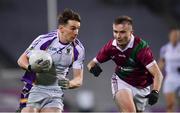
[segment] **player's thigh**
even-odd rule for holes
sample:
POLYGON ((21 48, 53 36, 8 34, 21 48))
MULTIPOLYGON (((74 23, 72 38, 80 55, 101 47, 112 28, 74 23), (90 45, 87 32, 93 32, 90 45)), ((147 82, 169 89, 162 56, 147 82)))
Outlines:
POLYGON ((42 103, 42 108, 44 109, 45 108, 49 108, 47 109, 52 108, 54 109, 54 107, 56 111, 56 107, 57 108, 63 111, 63 108, 64 106, 62 98, 58 97, 52 97, 50 98, 49 98, 42 103))
POLYGON ((117 76, 115 75, 117 74, 114 74, 111 79, 111 83, 112 91, 113 96, 117 105, 121 110, 122 111, 131 112, 135 111, 133 112, 137 111, 135 110, 135 106, 133 100, 133 96, 131 86, 122 80, 117 76))
POLYGON ((56 107, 48 107, 41 109, 40 113, 50 112, 55 113, 62 113, 61 109, 56 107))
POLYGON ((173 106, 174 105, 176 100, 175 101, 176 97, 176 94, 180 86, 180 83, 178 79, 177 81, 178 77, 177 79, 173 78, 174 79, 166 77, 164 81, 163 87, 163 91, 167 105, 168 106, 173 106))
POLYGON ((133 99, 133 95, 131 91, 126 89, 120 89, 120 91, 119 89, 115 95, 115 101, 118 106, 121 110, 123 112, 135 112, 136 111, 133 99))
POLYGON ((175 103, 175 99, 176 97, 175 93, 171 92, 172 93, 166 93, 164 94, 166 101, 167 105, 171 105, 175 103))
POLYGON ((133 87, 132 88, 133 93, 134 97, 133 100, 134 98, 134 102, 136 106, 137 111, 144 111, 147 104, 148 99, 144 97, 150 93, 150 86, 148 86, 148 87, 140 89, 133 87))
POLYGON ((38 113, 39 111, 39 109, 32 107, 26 107, 22 109, 21 112, 22 113, 38 113))

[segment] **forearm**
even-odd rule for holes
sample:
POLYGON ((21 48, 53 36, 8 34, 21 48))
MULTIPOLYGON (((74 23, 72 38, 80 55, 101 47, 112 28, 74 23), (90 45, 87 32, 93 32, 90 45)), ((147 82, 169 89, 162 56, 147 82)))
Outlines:
POLYGON ((152 74, 154 78, 153 79, 153 85, 152 90, 158 90, 159 91, 160 90, 163 78, 163 76, 157 64, 158 63, 154 63, 149 69, 148 67, 149 72, 152 74))
POLYGON ((152 90, 150 94, 146 95, 146 98, 148 98, 148 103, 151 105, 153 105, 158 102, 159 94, 159 93, 161 86, 163 78, 162 74, 156 62, 154 62, 153 65, 148 68, 149 72, 153 75, 151 76, 154 76, 153 81, 153 85, 152 90))
POLYGON ((28 68, 29 62, 27 56, 23 53, 20 57, 17 62, 19 66, 23 69, 27 70, 28 68))
POLYGON ((69 81, 69 89, 72 89, 77 88, 81 86, 83 82, 83 79, 80 77, 76 78, 75 78, 69 81))
POLYGON ((72 78, 69 82, 69 89, 72 89, 77 88, 81 86, 83 82, 83 69, 73 69, 73 80, 72 78))
POLYGON ((155 90, 160 91, 161 86, 163 78, 162 74, 160 72, 159 75, 154 76, 154 81, 152 89, 155 90))
POLYGON ((93 68, 97 63, 95 61, 91 60, 88 64, 87 66, 89 71, 90 70, 92 66, 93 68))

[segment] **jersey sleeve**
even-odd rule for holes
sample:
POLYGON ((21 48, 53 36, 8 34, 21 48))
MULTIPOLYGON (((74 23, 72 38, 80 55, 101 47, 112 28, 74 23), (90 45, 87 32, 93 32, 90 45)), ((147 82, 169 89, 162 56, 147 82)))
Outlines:
POLYGON ((140 63, 146 67, 148 65, 154 61, 154 59, 152 51, 149 47, 148 47, 141 49, 138 54, 137 56, 137 60, 141 62, 140 63))
POLYGON ((100 63, 106 62, 107 61, 111 59, 110 55, 110 51, 109 51, 111 44, 107 43, 107 44, 103 46, 105 47, 102 47, 100 51, 98 53, 95 59, 100 63))
POLYGON ((48 39, 49 38, 44 38, 45 35, 41 35, 37 37, 30 45, 26 50, 25 52, 28 57, 31 55, 32 50, 40 50, 40 48, 44 42, 45 43, 48 39))
MULTIPOLYGON (((72 68, 77 69, 83 69, 83 65, 85 57, 85 50, 83 46, 79 46, 76 48, 78 52, 78 56, 77 60, 74 61, 72 67, 72 68)), ((74 52, 74 54, 75 54, 75 53, 74 52)), ((76 54, 77 54, 77 53, 76 52, 76 54)))

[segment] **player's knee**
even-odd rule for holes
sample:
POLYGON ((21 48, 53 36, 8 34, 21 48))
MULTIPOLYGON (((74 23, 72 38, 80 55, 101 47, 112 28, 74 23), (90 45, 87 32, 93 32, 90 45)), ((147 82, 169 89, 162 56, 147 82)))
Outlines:
POLYGON ((127 107, 125 108, 120 108, 121 110, 121 112, 136 112, 136 110, 132 107, 127 107))
POLYGON ((41 109, 40 113, 41 112, 45 112, 58 113, 62 113, 62 109, 55 107, 49 107, 41 109))
POLYGON ((29 113, 39 112, 39 110, 35 108, 29 107, 24 107, 21 111, 21 113, 26 113, 31 112, 29 113))
POLYGON ((174 105, 173 101, 172 103, 167 103, 167 108, 169 109, 173 109, 174 105))
POLYGON ((130 105, 127 105, 123 106, 125 105, 120 105, 119 107, 121 112, 136 112, 136 110, 134 106, 130 105))

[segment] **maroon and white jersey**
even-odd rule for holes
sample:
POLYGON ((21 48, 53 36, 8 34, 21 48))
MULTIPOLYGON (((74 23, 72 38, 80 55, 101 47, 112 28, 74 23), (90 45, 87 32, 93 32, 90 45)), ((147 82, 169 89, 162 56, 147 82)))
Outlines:
POLYGON ((152 52, 148 45, 145 41, 138 37, 133 37, 135 36, 131 35, 131 39, 126 48, 122 50, 122 49, 118 47, 115 39, 110 40, 99 52, 95 59, 94 60, 95 62, 102 63, 107 61, 111 59, 115 62, 116 66, 115 71, 116 75, 121 79, 131 85, 138 88, 143 88, 148 86, 153 83, 153 77, 147 69, 148 68, 152 66, 155 62, 152 52))

